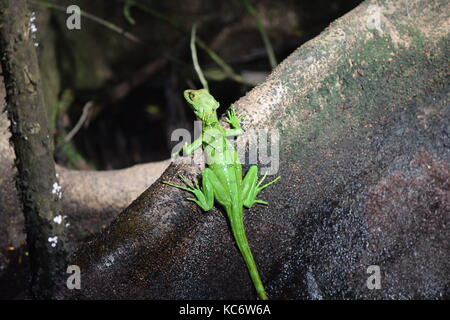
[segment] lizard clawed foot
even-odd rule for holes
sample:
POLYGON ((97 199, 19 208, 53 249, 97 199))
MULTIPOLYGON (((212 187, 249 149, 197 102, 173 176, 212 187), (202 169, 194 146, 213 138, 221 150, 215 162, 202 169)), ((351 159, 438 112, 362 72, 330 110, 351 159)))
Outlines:
POLYGON ((177 185, 164 180, 162 181, 163 183, 189 192, 201 191, 196 180, 193 180, 195 185, 195 186, 189 182, 187 178, 180 174, 179 177, 183 182, 186 186, 177 185))
POLYGON ((269 182, 262 186, 260 186, 263 182, 265 179, 267 175, 267 172, 266 172, 263 177, 258 183, 257 186, 258 192, 264 189, 274 183, 278 181, 281 177, 282 176, 279 176, 273 180, 269 182))
POLYGON ((167 181, 162 181, 163 183, 192 193, 196 196, 194 197, 196 198, 190 197, 186 199, 194 202, 198 205, 205 211, 207 211, 211 209, 207 202, 206 197, 203 191, 200 187, 196 179, 192 179, 192 183, 184 176, 180 174, 179 177, 183 182, 186 186, 177 185, 169 182, 167 181))
POLYGON ((232 126, 235 128, 241 127, 240 126, 240 121, 246 116, 242 115, 238 116, 237 117, 234 105, 232 105, 230 110, 227 113, 226 121, 232 126))
MULTIPOLYGON (((267 175, 267 172, 259 182, 258 181, 257 187, 258 193, 265 188, 278 181, 281 177, 282 176, 279 176, 273 180, 269 182, 262 186, 260 186, 263 182, 265 179, 267 175)), ((255 203, 264 205, 268 205, 269 203, 266 201, 256 199, 254 202, 255 203)))

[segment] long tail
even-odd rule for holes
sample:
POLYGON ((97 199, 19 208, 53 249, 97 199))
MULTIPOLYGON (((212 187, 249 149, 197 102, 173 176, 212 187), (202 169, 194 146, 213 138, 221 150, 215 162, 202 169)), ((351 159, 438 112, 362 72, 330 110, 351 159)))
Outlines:
POLYGON ((261 280, 258 270, 248 243, 244 226, 243 220, 242 207, 239 208, 236 207, 232 208, 227 208, 228 217, 229 217, 233 235, 236 241, 238 247, 247 266, 249 273, 254 285, 260 299, 264 300, 268 300, 268 298, 261 280))

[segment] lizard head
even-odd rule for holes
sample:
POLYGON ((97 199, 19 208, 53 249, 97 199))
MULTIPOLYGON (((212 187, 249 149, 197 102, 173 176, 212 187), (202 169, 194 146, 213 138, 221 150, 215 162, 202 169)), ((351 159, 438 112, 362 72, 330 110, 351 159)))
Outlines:
POLYGON ((206 121, 209 119, 216 119, 216 111, 219 106, 219 102, 217 102, 211 94, 205 89, 198 90, 184 90, 184 96, 186 100, 192 107, 194 112, 199 119, 206 121))

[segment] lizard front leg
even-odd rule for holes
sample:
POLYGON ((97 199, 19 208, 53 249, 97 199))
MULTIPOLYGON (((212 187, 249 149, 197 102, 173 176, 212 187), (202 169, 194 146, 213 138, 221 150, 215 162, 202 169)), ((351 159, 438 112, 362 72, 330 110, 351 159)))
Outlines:
POLYGON ((175 156, 179 154, 180 150, 182 150, 184 156, 191 154, 193 152, 200 147, 201 147, 202 143, 202 136, 201 136, 195 140, 194 141, 193 143, 189 144, 186 143, 181 149, 173 153, 172 152, 172 156, 175 156))
POLYGON ((240 125, 240 121, 245 117, 243 116, 237 116, 235 110, 234 105, 232 105, 230 110, 228 111, 226 120, 230 125, 233 129, 226 130, 226 135, 227 137, 232 136, 238 136, 243 134, 244 132, 240 125))

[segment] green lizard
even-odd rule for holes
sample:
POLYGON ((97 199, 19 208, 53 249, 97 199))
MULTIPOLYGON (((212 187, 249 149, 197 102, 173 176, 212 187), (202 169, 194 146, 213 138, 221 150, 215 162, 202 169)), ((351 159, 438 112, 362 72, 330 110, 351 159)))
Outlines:
POLYGON ((185 145, 182 149, 185 156, 203 145, 207 167, 202 172, 202 188, 195 179, 191 184, 184 176, 180 175, 180 179, 184 182, 186 186, 176 185, 166 181, 162 182, 194 194, 196 197, 186 198, 196 203, 206 212, 213 208, 215 200, 224 207, 230 222, 232 231, 238 247, 243 257, 256 290, 260 299, 268 299, 248 243, 244 227, 243 212, 243 207, 251 208, 256 203, 268 205, 266 201, 256 199, 259 192, 281 178, 278 177, 272 181, 262 185, 267 173, 258 182, 258 169, 256 165, 251 166, 246 176, 242 179, 242 168, 237 153, 227 137, 240 135, 244 133, 240 125, 241 116, 237 116, 233 106, 228 112, 226 120, 232 128, 226 131, 219 123, 216 111, 220 105, 207 90, 184 90, 184 96, 188 103, 192 105, 193 111, 202 122, 202 135, 190 145, 185 145))

